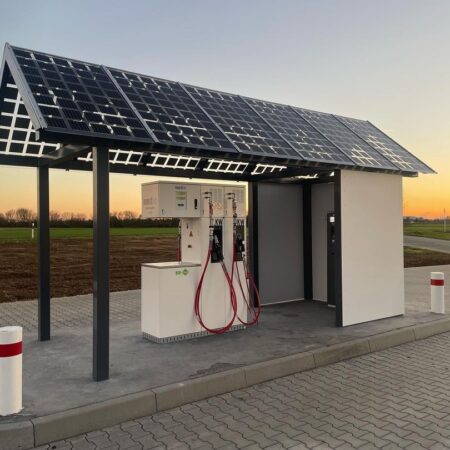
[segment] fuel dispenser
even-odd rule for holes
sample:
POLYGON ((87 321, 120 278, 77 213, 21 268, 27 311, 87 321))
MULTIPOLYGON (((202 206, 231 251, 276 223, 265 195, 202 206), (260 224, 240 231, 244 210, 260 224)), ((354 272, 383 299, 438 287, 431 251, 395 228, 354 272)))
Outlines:
POLYGON ((203 215, 208 214, 209 226, 208 234, 209 238, 205 261, 195 294, 194 303, 194 311, 201 328, 210 333, 219 334, 227 332, 233 327, 237 311, 237 299, 232 280, 224 262, 224 223, 223 214, 224 210, 223 187, 202 186, 201 191, 203 199, 203 215), (228 290, 230 309, 226 305, 226 299, 218 304, 217 299, 227 295, 228 290), (209 276, 214 278, 216 284, 203 285, 209 276), (224 286, 225 290, 215 295, 216 287, 224 286), (220 323, 221 317, 225 317, 225 323, 220 323), (220 268, 224 279, 220 280, 220 268), (213 265, 221 265, 219 269, 213 265), (219 310, 223 314, 216 314, 219 310))
POLYGON ((180 184, 168 182, 156 182, 142 185, 142 214, 144 218, 176 217, 180 219, 177 261, 173 263, 142 264, 142 314, 141 320, 143 336, 157 342, 165 342, 212 334, 219 334, 243 328, 257 322, 260 312, 260 303, 256 288, 246 266, 245 256, 246 228, 245 222, 246 208, 245 187, 236 187, 208 184, 180 184))

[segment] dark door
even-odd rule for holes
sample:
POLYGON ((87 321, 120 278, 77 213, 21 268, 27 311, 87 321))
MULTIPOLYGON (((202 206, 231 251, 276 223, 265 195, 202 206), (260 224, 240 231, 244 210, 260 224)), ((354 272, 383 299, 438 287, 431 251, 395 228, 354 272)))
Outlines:
POLYGON ((335 256, 336 252, 335 249, 336 245, 335 226, 335 217, 334 212, 327 213, 327 300, 328 306, 335 307, 335 256))

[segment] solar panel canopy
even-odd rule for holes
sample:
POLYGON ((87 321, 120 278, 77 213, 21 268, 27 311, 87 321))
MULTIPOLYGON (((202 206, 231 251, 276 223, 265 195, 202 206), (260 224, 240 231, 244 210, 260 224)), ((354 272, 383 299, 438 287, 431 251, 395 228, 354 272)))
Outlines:
MULTIPOLYGON (((369 122, 231 94, 90 63, 11 46, 6 44, 1 71, 0 100, 0 157, 2 163, 8 163, 8 157, 19 164, 19 156, 25 165, 37 165, 37 159, 46 160, 64 145, 73 144, 105 147, 109 149, 110 162, 118 167, 128 166, 211 171, 229 170, 230 174, 277 172, 287 169, 311 168, 329 170, 344 168, 414 175, 419 172, 431 174, 433 170, 369 122)), ((82 164, 92 160, 90 152, 74 158, 82 164)))

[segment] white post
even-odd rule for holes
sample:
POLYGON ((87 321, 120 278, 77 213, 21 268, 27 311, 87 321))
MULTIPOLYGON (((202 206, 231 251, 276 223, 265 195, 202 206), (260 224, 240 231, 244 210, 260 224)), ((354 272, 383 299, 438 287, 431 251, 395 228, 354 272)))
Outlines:
POLYGON ((0 327, 0 416, 4 416, 19 413, 22 409, 22 327, 16 326, 0 327))
POLYGON ((32 225, 31 236, 32 240, 34 240, 35 232, 35 225, 33 221, 32 225))
POLYGON ((430 282, 431 292, 431 312, 441 314, 445 314, 445 309, 444 286, 444 273, 440 272, 431 272, 430 282))

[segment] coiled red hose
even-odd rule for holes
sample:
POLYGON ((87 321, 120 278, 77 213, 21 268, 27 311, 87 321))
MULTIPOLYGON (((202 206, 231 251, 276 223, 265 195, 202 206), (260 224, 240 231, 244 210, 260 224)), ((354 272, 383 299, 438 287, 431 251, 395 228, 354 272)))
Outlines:
POLYGON ((245 303, 247 307, 247 311, 254 317, 249 321, 243 321, 237 313, 237 318, 240 323, 246 326, 250 326, 258 323, 262 308, 260 296, 256 284, 252 275, 248 270, 245 260, 243 264, 246 280, 246 286, 247 296, 245 293, 242 284, 236 257, 236 241, 233 246, 233 256, 231 276, 231 279, 233 283, 235 269, 236 267, 237 278, 240 289, 245 303), (251 292, 252 290, 255 296, 251 297, 251 292), (255 306, 255 299, 256 301, 256 309, 255 306))
POLYGON ((194 305, 194 310, 198 320, 200 324, 204 329, 210 333, 215 334, 222 334, 230 330, 236 318, 237 312, 237 301, 236 294, 234 289, 232 280, 222 260, 221 265, 226 279, 230 289, 230 300, 233 312, 231 320, 224 326, 219 328, 211 328, 206 325, 202 317, 201 312, 201 294, 203 283, 207 269, 209 265, 212 252, 212 244, 210 244, 206 260, 198 286, 196 291, 194 305))

